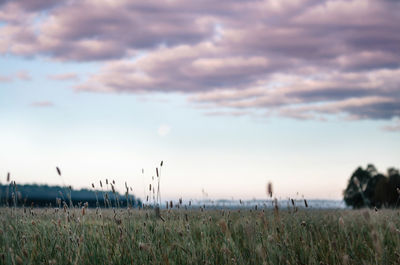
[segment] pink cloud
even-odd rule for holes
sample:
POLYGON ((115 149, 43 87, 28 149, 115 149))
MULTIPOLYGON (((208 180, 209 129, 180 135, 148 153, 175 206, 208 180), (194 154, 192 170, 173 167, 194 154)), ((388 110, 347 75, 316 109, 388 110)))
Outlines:
POLYGON ((29 72, 28 72, 24 70, 17 72, 16 75, 17 78, 24 81, 29 81, 31 80, 31 76, 30 76, 29 72))
POLYGON ((232 116, 236 117, 252 115, 254 114, 252 112, 244 111, 209 111, 211 112, 206 112, 205 115, 210 116, 232 116))
POLYGON ((67 81, 72 81, 80 79, 76 73, 64 73, 62 74, 58 74, 48 75, 48 78, 52 80, 67 81))
POLYGON ((12 82, 16 78, 20 80, 27 81, 31 80, 31 77, 28 71, 22 70, 10 75, 0 75, 0 82, 12 82))
POLYGON ((38 101, 31 103, 32 108, 33 107, 44 108, 53 107, 54 105, 55 104, 50 101, 38 101))
POLYGON ((0 82, 10 82, 14 80, 10 77, 8 76, 7 76, 0 75, 0 82))
POLYGON ((392 132, 400 132, 400 123, 398 120, 396 123, 391 125, 387 125, 381 128, 385 131, 392 132))

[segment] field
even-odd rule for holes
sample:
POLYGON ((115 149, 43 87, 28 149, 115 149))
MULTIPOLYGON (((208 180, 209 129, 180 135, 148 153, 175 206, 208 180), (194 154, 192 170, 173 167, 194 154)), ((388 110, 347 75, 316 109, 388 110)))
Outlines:
POLYGON ((272 209, 251 209, 217 210, 183 207, 179 209, 161 210, 161 218, 157 217, 155 210, 131 209, 46 208, 0 208, 0 264, 6 264, 400 264, 400 212, 396 210, 348 210, 272 209))

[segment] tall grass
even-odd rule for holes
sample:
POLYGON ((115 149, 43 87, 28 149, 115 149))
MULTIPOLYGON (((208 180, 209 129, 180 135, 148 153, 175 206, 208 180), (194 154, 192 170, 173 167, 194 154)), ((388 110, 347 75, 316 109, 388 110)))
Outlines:
POLYGON ((160 211, 166 222, 156 218, 153 210, 125 209, 104 209, 100 212, 96 209, 83 208, 67 208, 16 209, 5 207, 0 209, 0 264, 398 264, 400 260, 400 225, 399 210, 384 210, 376 212, 372 210, 300 210, 296 212, 288 210, 270 210, 258 208, 258 210, 195 210, 183 207, 160 211))
MULTIPOLYGON (((227 209, 206 209, 205 205, 198 209, 189 202, 186 206, 181 198, 178 202, 168 201, 165 209, 160 209, 161 201, 160 182, 162 162, 156 170, 156 180, 149 184, 149 193, 152 203, 147 199, 143 208, 131 208, 127 199, 127 207, 122 208, 116 196, 115 181, 105 180, 107 190, 103 193, 103 184, 100 180, 105 208, 100 208, 97 195, 97 207, 93 209, 88 208, 88 203, 73 205, 69 194, 69 206, 65 198, 57 199, 56 208, 25 208, 24 204, 18 206, 17 187, 14 181, 10 191, 14 194, 12 207, 7 202, 0 209, 0 264, 250 264, 400 264, 400 210, 318 210, 310 209, 304 198, 304 208, 298 208, 292 198, 289 202, 293 205, 284 210, 278 207, 277 198, 271 200, 273 208, 268 208, 257 205, 253 208, 227 209), (112 194, 107 191, 110 183, 112 194), (110 198, 114 194, 114 206, 110 198)), ((267 184, 267 193, 271 199, 273 195, 272 183, 267 184)), ((129 197, 129 187, 125 182, 126 196, 129 197)), ((57 167, 57 172, 61 177, 61 171, 57 167)))

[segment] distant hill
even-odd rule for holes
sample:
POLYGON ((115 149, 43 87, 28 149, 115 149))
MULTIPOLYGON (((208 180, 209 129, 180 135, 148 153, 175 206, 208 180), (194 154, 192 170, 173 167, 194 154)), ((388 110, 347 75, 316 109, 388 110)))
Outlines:
POLYGON ((135 208, 143 203, 133 195, 121 195, 117 192, 107 191, 91 190, 85 189, 77 190, 67 187, 30 184, 24 185, 12 185, 14 184, 4 185, 0 185, 0 205, 7 205, 12 206, 16 202, 17 206, 37 206, 41 207, 46 206, 63 206, 65 202, 68 206, 71 203, 76 206, 87 202, 90 207, 115 207, 118 205, 125 208, 128 204, 135 208))

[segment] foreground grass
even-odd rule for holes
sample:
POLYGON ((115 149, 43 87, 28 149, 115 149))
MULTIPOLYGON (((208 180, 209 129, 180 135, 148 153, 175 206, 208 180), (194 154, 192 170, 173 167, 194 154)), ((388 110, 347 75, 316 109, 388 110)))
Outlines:
POLYGON ((166 221, 154 217, 154 211, 120 209, 116 210, 92 209, 26 209, 0 208, 0 264, 400 264, 400 212, 396 210, 384 210, 376 212, 369 210, 352 211, 348 210, 304 210, 296 211, 286 210, 277 212, 272 210, 192 210, 176 209, 160 213, 166 221))

